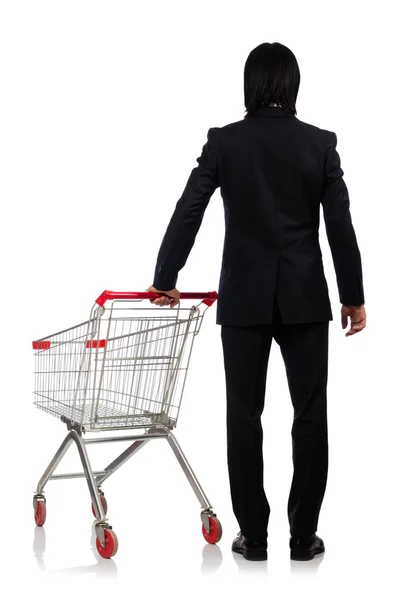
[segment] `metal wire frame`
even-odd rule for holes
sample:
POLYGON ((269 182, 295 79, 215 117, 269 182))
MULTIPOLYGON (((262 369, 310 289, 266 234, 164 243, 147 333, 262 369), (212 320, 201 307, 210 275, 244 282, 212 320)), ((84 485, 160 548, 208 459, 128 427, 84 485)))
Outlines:
POLYGON ((35 354, 35 403, 37 407, 51 414, 79 425, 85 431, 91 431, 147 427, 158 423, 173 428, 177 423, 194 339, 200 328, 205 311, 200 312, 200 306, 173 309, 156 307, 150 308, 136 307, 136 301, 113 301, 109 308, 94 306, 88 321, 39 340, 45 344, 35 354))

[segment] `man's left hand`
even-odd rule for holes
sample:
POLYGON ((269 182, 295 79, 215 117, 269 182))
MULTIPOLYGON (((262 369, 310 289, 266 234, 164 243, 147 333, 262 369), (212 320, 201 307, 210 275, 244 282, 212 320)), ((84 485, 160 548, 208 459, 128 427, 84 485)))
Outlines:
POLYGON ((150 300, 151 303, 156 305, 163 306, 169 305, 173 309, 180 301, 180 292, 175 288, 171 290, 157 290, 154 286, 150 286, 146 291, 153 292, 161 294, 165 294, 155 299, 150 300))

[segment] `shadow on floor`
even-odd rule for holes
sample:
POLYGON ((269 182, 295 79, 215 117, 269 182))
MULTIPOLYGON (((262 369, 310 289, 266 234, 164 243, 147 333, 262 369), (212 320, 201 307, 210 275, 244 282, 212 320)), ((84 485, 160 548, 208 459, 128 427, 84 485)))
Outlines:
POLYGON ((34 532, 33 551, 40 571, 52 574, 80 575, 83 574, 94 573, 97 578, 114 578, 118 575, 116 563, 111 559, 102 559, 97 553, 95 548, 96 542, 96 537, 94 532, 91 537, 91 548, 95 561, 93 564, 73 567, 50 570, 46 569, 44 557, 46 548, 46 533, 44 527, 35 527, 34 532))

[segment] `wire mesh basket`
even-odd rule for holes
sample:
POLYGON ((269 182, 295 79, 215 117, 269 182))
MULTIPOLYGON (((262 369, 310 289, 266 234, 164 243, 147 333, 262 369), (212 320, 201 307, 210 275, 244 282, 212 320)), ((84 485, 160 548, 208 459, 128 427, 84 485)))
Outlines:
POLYGON ((140 307, 134 299, 115 299, 108 308, 98 305, 93 308, 89 320, 73 327, 33 342, 35 352, 35 405, 48 413, 80 425, 86 431, 145 427, 158 423, 170 426, 176 426, 194 339, 199 330, 204 313, 199 306, 171 310, 167 307, 140 307))

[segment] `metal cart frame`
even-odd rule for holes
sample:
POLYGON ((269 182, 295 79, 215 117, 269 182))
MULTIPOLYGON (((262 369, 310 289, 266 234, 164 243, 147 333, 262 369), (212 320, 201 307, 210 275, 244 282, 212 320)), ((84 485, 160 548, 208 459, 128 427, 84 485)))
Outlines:
POLYGON ((201 299, 206 308, 200 313, 199 305, 191 308, 187 319, 180 318, 180 308, 153 308, 154 314, 175 314, 174 322, 167 321, 167 334, 173 327, 180 337, 179 346, 163 332, 159 334, 160 326, 135 331, 112 337, 110 325, 120 328, 120 317, 114 315, 115 302, 138 301, 157 298, 159 294, 148 292, 112 292, 104 291, 91 310, 90 319, 79 326, 33 342, 33 346, 41 362, 46 359, 45 367, 36 372, 39 378, 38 407, 59 417, 66 424, 69 431, 38 483, 34 495, 33 503, 36 526, 42 526, 46 519, 46 501, 44 489, 49 480, 85 478, 87 483, 92 502, 97 551, 103 558, 111 558, 118 550, 118 539, 106 517, 107 503, 101 486, 106 480, 151 440, 165 439, 169 444, 201 506, 202 533, 208 543, 218 543, 222 534, 222 528, 214 510, 172 431, 176 425, 194 338, 200 329, 204 313, 216 300, 217 292, 181 294, 181 299, 201 299), (163 392, 165 399, 161 404, 162 412, 158 413, 159 401, 145 399, 145 405, 137 390, 134 398, 131 392, 133 385, 128 381, 129 394, 115 387, 114 372, 128 372, 131 365, 141 377, 151 378, 153 390, 160 383, 152 382, 155 375, 166 381, 163 392), (133 442, 101 471, 93 471, 87 451, 87 445, 115 442, 133 442), (83 471, 75 473, 53 474, 73 443, 77 445, 83 471), (100 401, 107 409, 110 399, 100 400, 106 371, 110 371, 113 405, 124 410, 121 416, 107 413, 99 412, 100 401), (100 431, 121 430, 144 430, 126 435, 84 438, 84 434, 100 431), (105 313, 104 303, 108 300, 112 300, 106 338, 100 340, 100 321, 105 313), (167 355, 145 357, 144 350, 149 345, 151 349, 162 350, 171 348, 177 356, 167 355), (69 390, 70 382, 78 383, 79 389, 84 391, 84 402, 77 398, 77 391, 69 390), (106 358, 105 347, 112 342, 116 358, 106 358), (183 380, 178 389, 176 382, 178 370, 184 370, 183 380), (59 368, 60 359, 66 357, 69 370, 59 368), (55 393, 54 378, 64 383, 55 393), (188 354, 182 369, 181 357, 186 349, 188 354), (55 348, 49 361, 44 353, 50 353, 52 343, 55 348), (47 380, 52 377, 51 385, 43 391, 43 381, 48 386, 47 380), (72 343, 83 349, 71 352, 72 343), (172 397, 179 394, 178 403, 172 403, 172 397), (91 390, 87 383, 89 378, 94 382, 91 390), (113 401, 121 395, 123 404, 113 401), (192 335, 189 349, 187 345, 188 335, 192 335), (143 406, 149 406, 151 410, 143 410, 143 406), (92 400, 91 404, 87 403, 89 396, 92 400), (135 399, 135 404, 131 403, 131 398, 135 399))

